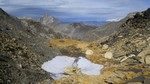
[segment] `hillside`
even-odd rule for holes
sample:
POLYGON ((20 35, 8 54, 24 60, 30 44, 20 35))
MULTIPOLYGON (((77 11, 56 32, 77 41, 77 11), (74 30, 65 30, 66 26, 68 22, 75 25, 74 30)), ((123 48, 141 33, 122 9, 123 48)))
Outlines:
POLYGON ((101 75, 95 76, 91 76, 80 73, 76 74, 76 73, 66 78, 62 78, 54 81, 54 84, 64 83, 67 84, 73 83, 78 84, 78 83, 85 84, 147 84, 149 83, 150 75, 149 70, 150 72, 150 65, 149 67, 150 61, 150 47, 149 45, 150 41, 149 37, 150 33, 149 29, 150 25, 150 8, 145 11, 136 13, 134 16, 128 19, 123 23, 122 24, 113 36, 109 37, 108 36, 108 40, 102 42, 100 41, 89 42, 79 41, 64 39, 52 40, 49 45, 52 47, 54 46, 59 48, 64 55, 72 56, 76 56, 80 55, 84 56, 88 59, 95 63, 99 64, 103 64, 105 68, 103 70, 101 75), (92 50, 93 54, 88 56, 85 52, 88 50, 92 50), (108 52, 113 54, 109 54, 107 58, 107 54, 108 52), (108 58, 112 56, 114 57, 110 58, 108 58))
POLYGON ((136 13, 136 16, 135 14, 134 18, 129 19, 123 24, 115 35, 111 37, 105 42, 103 43, 106 43, 112 47, 113 48, 115 48, 115 51, 119 53, 124 52, 126 52, 126 54, 135 52, 135 54, 137 54, 145 50, 149 50, 150 46, 149 47, 150 41, 150 37, 149 39, 150 35, 150 9, 146 9, 148 10, 142 12, 136 13))
POLYGON ((128 19, 133 17, 133 15, 137 14, 134 12, 135 13, 130 13, 124 18, 119 21, 115 22, 109 22, 109 23, 102 26, 93 30, 87 32, 85 36, 83 38, 84 41, 90 41, 101 40, 105 40, 110 36, 111 36, 116 32, 119 30, 120 26, 128 20, 128 19))
POLYGON ((0 55, 0 76, 1 74, 0 81, 1 79, 0 83, 3 84, 9 84, 7 83, 16 84, 20 84, 37 83, 42 81, 49 77, 49 76, 45 74, 45 73, 40 67, 43 62, 53 57, 60 52, 56 49, 49 48, 48 45, 49 40, 59 38, 61 38, 61 35, 57 33, 56 33, 51 29, 45 26, 40 23, 33 20, 20 20, 15 17, 11 16, 1 9, 0 10, 0 55))

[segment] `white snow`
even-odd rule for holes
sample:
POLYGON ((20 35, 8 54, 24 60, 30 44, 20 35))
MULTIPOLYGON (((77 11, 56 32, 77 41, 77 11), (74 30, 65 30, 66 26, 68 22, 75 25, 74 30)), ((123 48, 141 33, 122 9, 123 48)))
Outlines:
MULTIPOLYGON (((49 61, 43 63, 42 68, 43 69, 46 71, 51 73, 51 77, 54 79, 58 79, 63 77, 67 77, 68 76, 64 74, 64 69, 67 67, 71 67, 73 64, 76 58, 72 57, 64 56, 56 56, 56 57, 49 61)), ((78 57, 80 58, 77 62, 77 67, 81 69, 81 73, 89 75, 99 75, 101 70, 103 67, 103 65, 95 64, 90 61, 87 59, 83 57, 78 57)))
POLYGON ((100 73, 100 71, 103 67, 103 65, 95 64, 88 60, 82 57, 78 57, 81 59, 77 62, 79 68, 80 68, 82 73, 89 75, 99 75, 100 73))
POLYGON ((67 67, 72 66, 73 61, 74 63, 75 58, 64 56, 56 56, 56 57, 49 61, 44 63, 42 66, 42 70, 43 69, 48 72, 55 73, 53 74, 58 73, 64 73, 64 68, 67 67))

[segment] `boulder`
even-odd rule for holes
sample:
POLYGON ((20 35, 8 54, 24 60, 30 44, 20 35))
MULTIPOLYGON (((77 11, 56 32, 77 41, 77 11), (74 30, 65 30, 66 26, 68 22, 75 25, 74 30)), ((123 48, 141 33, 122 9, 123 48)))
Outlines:
POLYGON ((106 52, 104 55, 104 57, 108 59, 112 59, 113 55, 113 53, 111 52, 106 52))
POLYGON ((102 47, 103 50, 105 50, 109 48, 110 47, 106 44, 105 43, 102 47))
POLYGON ((85 54, 88 55, 92 55, 93 53, 93 51, 91 50, 86 50, 85 54))

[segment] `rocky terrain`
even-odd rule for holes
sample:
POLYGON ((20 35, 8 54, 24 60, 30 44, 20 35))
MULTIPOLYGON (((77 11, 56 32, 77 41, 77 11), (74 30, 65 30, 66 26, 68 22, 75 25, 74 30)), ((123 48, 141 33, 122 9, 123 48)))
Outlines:
POLYGON ((20 20, 15 17, 11 16, 1 9, 0 10, 0 83, 3 84, 22 84, 37 83, 42 81, 49 77, 41 68, 41 64, 45 61, 52 58, 56 55, 60 53, 59 52, 57 49, 53 49, 49 47, 48 48, 48 44, 49 40, 63 37, 58 33, 56 33, 51 29, 45 26, 40 23, 33 20, 28 19, 24 19, 20 20))
POLYGON ((98 40, 99 41, 87 42, 79 41, 64 39, 52 40, 50 41, 50 45, 51 47, 56 46, 60 48, 62 53, 65 55, 72 56, 76 56, 80 55, 84 56, 88 59, 97 64, 103 64, 105 68, 103 70, 101 75, 97 76, 91 76, 80 73, 76 74, 76 73, 67 78, 64 78, 57 80, 54 81, 54 84, 72 84, 70 83, 79 84, 149 84, 150 80, 150 54, 150 43, 149 39, 150 31, 149 32, 150 24, 150 9, 145 10, 147 11, 139 12, 137 13, 125 21, 113 35, 108 37, 109 38, 104 41, 98 40), (92 50, 94 54, 90 55, 86 55, 85 52, 88 50, 92 50))
POLYGON ((46 18, 42 17, 39 22, 31 19, 18 19, 8 14, 1 9, 0 10, 0 48, 0 83, 5 84, 47 84, 51 83, 56 84, 149 84, 150 82, 150 8, 145 11, 136 13, 130 14, 125 18, 118 22, 113 22, 105 25, 100 29, 92 29, 92 28, 79 23, 67 24, 59 24, 59 20, 58 22, 57 19, 49 20, 53 18, 45 15, 46 18), (57 80, 53 80, 49 75, 50 73, 43 71, 41 68, 42 63, 53 58, 59 55, 64 55, 68 56, 73 57, 83 56, 89 60, 93 63, 105 65, 100 75, 94 76, 96 75, 88 75, 81 73, 75 73, 73 70, 69 76, 70 77, 65 77, 57 80), (86 40, 84 41, 74 40, 76 39, 86 40), (96 33, 96 36, 91 35, 96 33), (86 53, 90 51, 90 54, 86 53))

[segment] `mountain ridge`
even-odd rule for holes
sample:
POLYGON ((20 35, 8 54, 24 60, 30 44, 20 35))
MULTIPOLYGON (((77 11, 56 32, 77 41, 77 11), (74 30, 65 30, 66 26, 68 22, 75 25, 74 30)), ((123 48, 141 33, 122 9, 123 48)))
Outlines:
POLYGON ((44 15, 40 20, 41 23, 47 26, 52 28, 54 31, 58 32, 64 36, 66 36, 68 39, 68 37, 74 39, 81 40, 84 36, 86 32, 94 29, 95 27, 83 24, 84 23, 75 23, 77 22, 73 23, 66 23, 64 24, 58 23, 59 21, 55 19, 54 18, 54 17, 46 15, 47 16, 44 15), (42 23, 45 21, 46 23, 46 21, 50 21, 54 22, 54 24, 50 22, 47 24, 42 23), (55 23, 56 21, 56 25, 55 23), (50 18, 47 18, 48 17, 50 18))

